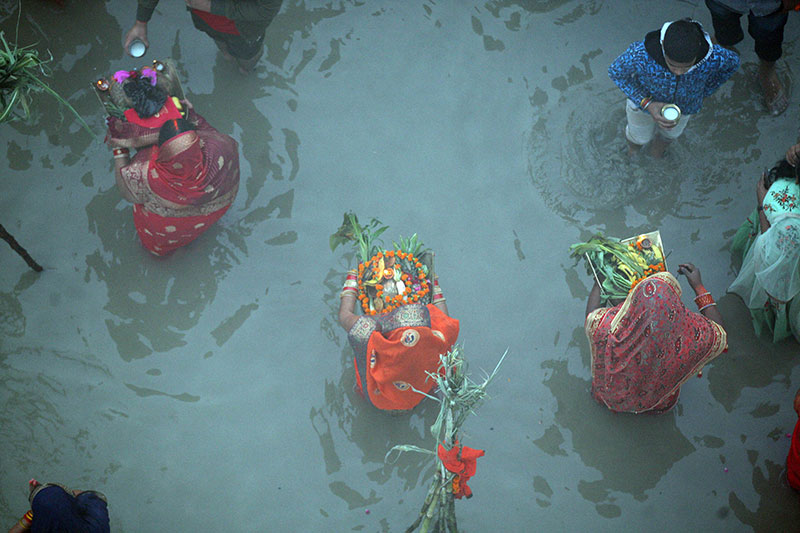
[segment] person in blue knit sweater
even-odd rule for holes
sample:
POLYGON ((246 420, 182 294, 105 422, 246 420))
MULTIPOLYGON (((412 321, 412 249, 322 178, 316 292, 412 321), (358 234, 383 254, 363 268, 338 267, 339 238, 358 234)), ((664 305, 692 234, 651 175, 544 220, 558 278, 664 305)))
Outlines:
POLYGON ((699 112, 704 99, 712 94, 733 75, 739 66, 739 58, 736 53, 714 44, 698 22, 688 19, 665 23, 661 29, 648 33, 643 41, 635 42, 609 66, 609 76, 628 98, 626 105, 627 123, 625 133, 631 154, 649 142, 652 157, 661 158, 670 142, 680 136, 686 126, 690 116, 699 112), (660 112, 666 104, 676 104, 682 113, 677 120, 666 120, 660 112))

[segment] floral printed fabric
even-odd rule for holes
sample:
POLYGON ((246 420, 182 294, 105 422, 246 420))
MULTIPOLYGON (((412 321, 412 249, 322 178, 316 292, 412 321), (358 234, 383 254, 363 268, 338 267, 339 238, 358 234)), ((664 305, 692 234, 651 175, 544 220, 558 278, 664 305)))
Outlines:
POLYGON ((651 97, 656 101, 678 104, 683 114, 697 114, 702 106, 703 99, 714 93, 740 67, 738 54, 716 45, 711 46, 707 55, 684 75, 676 76, 648 53, 644 41, 639 41, 634 43, 610 65, 608 72, 611 79, 631 101, 638 105, 644 97, 651 97))
POLYGON ((800 185, 793 181, 786 179, 777 179, 769 189, 763 201, 763 208, 769 222, 772 224, 777 216, 783 213, 800 213, 800 185))
POLYGON ((623 303, 614 307, 597 309, 587 317, 585 328, 591 345, 592 365, 592 395, 599 402, 613 411, 636 413, 667 410, 676 403, 681 385, 692 375, 726 349, 726 332, 721 326, 701 315, 688 310, 681 301, 681 290, 677 281, 670 273, 657 273, 640 282, 623 303))

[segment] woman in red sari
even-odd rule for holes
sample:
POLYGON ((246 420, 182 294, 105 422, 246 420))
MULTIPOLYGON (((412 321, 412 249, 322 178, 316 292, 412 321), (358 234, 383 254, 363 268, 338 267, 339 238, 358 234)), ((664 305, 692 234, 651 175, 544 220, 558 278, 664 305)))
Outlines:
POLYGON ((438 277, 432 284, 432 303, 426 305, 420 302, 399 306, 391 312, 368 316, 356 314, 357 300, 356 270, 352 270, 348 274, 340 296, 339 321, 343 329, 348 332, 348 339, 354 351, 354 363, 357 391, 372 405, 380 410, 399 413, 413 409, 435 387, 435 381, 428 374, 438 372, 440 361, 439 356, 450 350, 457 339, 459 331, 459 321, 449 316, 445 298, 438 284, 438 277))
POLYGON ((214 129, 194 110, 189 102, 169 95, 168 88, 177 86, 174 69, 168 60, 161 71, 149 68, 116 72, 110 85, 111 98, 119 107, 126 108, 123 118, 109 117, 106 142, 113 147, 116 183, 123 197, 134 204, 134 222, 142 244, 155 255, 166 255, 195 239, 219 219, 231 205, 238 191, 239 177, 238 149, 236 141, 214 129), (129 148, 139 149, 131 160, 129 148))
POLYGON ((217 131, 194 112, 195 125, 184 119, 170 119, 160 127, 157 145, 140 149, 132 161, 128 159, 127 152, 115 153, 116 181, 122 196, 134 204, 134 222, 142 244, 155 255, 165 255, 194 240, 221 218, 235 199, 239 182, 239 166, 237 144, 232 138, 217 131))
POLYGON ((681 301, 681 288, 674 276, 667 272, 653 274, 637 284, 624 301, 612 307, 600 307, 600 290, 596 283, 588 301, 585 331, 590 343, 592 360, 592 396, 612 411, 635 413, 668 411, 677 402, 681 385, 727 348, 726 333, 722 325, 722 318, 710 294, 702 285, 699 269, 689 263, 680 265, 679 273, 685 275, 690 285, 698 295, 696 300, 701 313, 690 312, 681 301))

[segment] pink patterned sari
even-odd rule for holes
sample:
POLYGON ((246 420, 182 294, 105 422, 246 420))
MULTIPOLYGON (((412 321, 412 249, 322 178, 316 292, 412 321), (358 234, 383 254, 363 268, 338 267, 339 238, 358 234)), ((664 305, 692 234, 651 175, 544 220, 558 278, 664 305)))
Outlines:
POLYGON ((155 255, 165 255, 194 240, 221 218, 235 199, 239 183, 239 161, 236 141, 212 128, 199 114, 191 112, 188 119, 196 125, 197 130, 183 133, 158 146, 148 146, 140 149, 129 164, 121 169, 122 180, 135 200, 134 221, 141 243, 155 255))
POLYGON ((697 313, 688 310, 681 301, 681 291, 678 281, 669 273, 657 273, 639 283, 622 304, 614 307, 596 309, 586 318, 585 331, 590 342, 592 359, 592 396, 612 411, 638 413, 650 411, 663 412, 673 407, 677 401, 681 385, 727 348, 726 332, 720 325, 697 313))

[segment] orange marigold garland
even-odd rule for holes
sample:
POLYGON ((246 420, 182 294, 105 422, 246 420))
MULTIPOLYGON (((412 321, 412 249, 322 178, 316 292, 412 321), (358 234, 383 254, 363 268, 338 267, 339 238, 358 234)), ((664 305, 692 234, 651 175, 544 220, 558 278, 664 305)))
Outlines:
POLYGON ((424 264, 412 253, 399 250, 382 250, 364 262, 360 263, 358 269, 358 298, 364 313, 372 315, 389 312, 400 306, 418 302, 431 303, 431 292, 429 280, 427 279, 428 267, 424 264))

